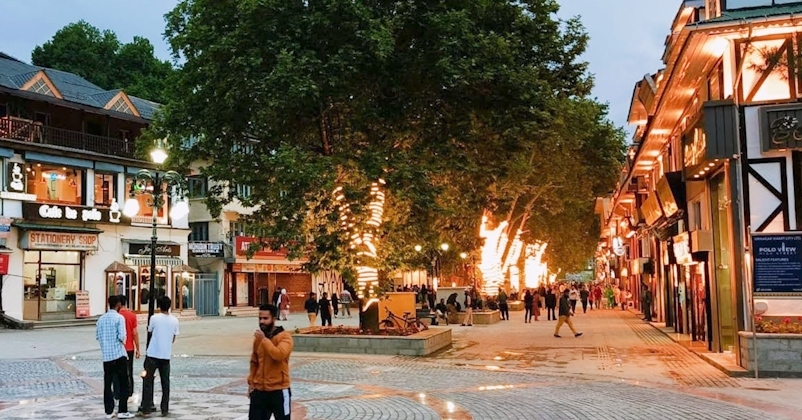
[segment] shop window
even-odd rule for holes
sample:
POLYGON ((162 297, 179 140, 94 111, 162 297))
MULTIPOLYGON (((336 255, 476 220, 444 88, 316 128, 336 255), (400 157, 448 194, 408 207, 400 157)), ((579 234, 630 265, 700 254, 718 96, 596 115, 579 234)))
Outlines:
POLYGON ((194 222, 189 224, 191 231, 191 233, 189 237, 189 241, 209 241, 209 222, 194 222))
POLYGON ((242 198, 249 198, 251 194, 251 186, 243 185, 239 185, 239 184, 235 186, 236 188, 236 193, 237 197, 242 198))
MULTIPOLYGON (((101 206, 106 207, 111 206, 112 200, 118 197, 117 193, 116 174, 111 174, 99 173, 95 172, 94 191, 94 202, 96 206, 101 206)), ((123 205, 124 201, 117 200, 120 205, 123 205)))
POLYGON ((23 318, 35 320, 40 319, 42 313, 67 312, 75 313, 75 292, 81 289, 81 253, 69 251, 25 251, 23 256, 24 260, 23 276, 24 282, 24 309, 23 318))
POLYGON ((193 176, 188 178, 188 198, 204 198, 207 196, 208 188, 208 178, 200 176, 193 176))
MULTIPOLYGON (((131 218, 133 223, 151 224, 154 210, 150 204, 152 200, 151 195, 154 187, 142 181, 137 181, 135 190, 140 192, 133 197, 139 201, 139 212, 131 218)), ((163 200, 164 204, 159 210, 157 214, 157 224, 168 224, 169 198, 163 187, 163 200)), ((131 190, 131 187, 134 182, 134 176, 127 176, 125 187, 126 197, 131 190)))
POLYGON ((27 178, 27 193, 36 195, 38 202, 57 203, 62 204, 81 205, 83 202, 82 196, 83 170, 42 163, 33 163, 26 166, 27 178))

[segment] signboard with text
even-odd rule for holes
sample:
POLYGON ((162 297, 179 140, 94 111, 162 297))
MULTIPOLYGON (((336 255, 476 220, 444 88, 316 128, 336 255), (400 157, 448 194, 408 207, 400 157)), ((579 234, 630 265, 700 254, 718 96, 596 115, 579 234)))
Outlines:
POLYGON ((760 108, 762 130, 761 139, 761 150, 764 152, 780 150, 794 149, 798 150, 802 149, 802 107, 798 103, 793 105, 769 106, 760 108))
POLYGON ((10 258, 10 254, 6 253, 0 253, 0 275, 4 275, 8 274, 9 262, 10 258))
POLYGON ((11 235, 11 227, 12 219, 5 217, 0 217, 0 238, 5 239, 9 238, 11 235))
POLYGON ((34 250, 78 251, 94 251, 98 249, 98 233, 70 233, 58 232, 36 231, 26 231, 22 236, 20 240, 20 248, 34 250))
POLYGON ((115 202, 111 208, 100 208, 81 206, 70 206, 50 204, 34 203, 23 203, 23 216, 26 220, 55 221, 70 221, 90 223, 130 224, 130 219, 124 217, 121 211, 115 202))
MULTIPOLYGON (((235 239, 235 252, 237 256, 246 256, 251 246, 255 246, 260 242, 259 238, 251 237, 237 236, 235 239)), ((252 257, 280 257, 284 258, 288 255, 288 251, 286 250, 273 251, 264 247, 262 247, 254 253, 252 257)))
POLYGON ((76 301, 75 307, 76 313, 76 318, 80 319, 83 318, 90 318, 90 309, 89 292, 80 290, 82 291, 76 291, 75 295, 76 301))
POLYGON ((195 241, 197 242, 189 242, 188 248, 191 255, 197 258, 220 258, 224 257, 224 244, 221 242, 195 241))
MULTIPOLYGON (((156 248, 156 255, 163 256, 171 256, 176 257, 180 256, 180 245, 167 244, 157 243, 156 248)), ((129 243, 128 254, 139 255, 152 255, 151 245, 150 243, 144 244, 129 243)))
POLYGON ((802 232, 786 232, 779 234, 752 234, 753 259, 753 289, 756 294, 802 294, 802 232))

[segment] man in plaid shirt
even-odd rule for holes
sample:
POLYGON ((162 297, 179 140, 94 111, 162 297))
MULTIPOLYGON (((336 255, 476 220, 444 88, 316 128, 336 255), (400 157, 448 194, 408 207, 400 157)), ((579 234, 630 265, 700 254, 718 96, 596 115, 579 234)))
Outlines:
POLYGON ((120 387, 120 396, 118 418, 126 419, 136 417, 128 412, 127 403, 128 388, 127 373, 127 354, 124 348, 126 338, 125 319, 118 313, 121 303, 117 295, 108 297, 109 311, 98 319, 96 326, 96 339, 100 342, 104 373, 104 405, 106 418, 112 418, 114 414, 114 407, 115 403, 112 390, 112 384, 116 382, 120 387))

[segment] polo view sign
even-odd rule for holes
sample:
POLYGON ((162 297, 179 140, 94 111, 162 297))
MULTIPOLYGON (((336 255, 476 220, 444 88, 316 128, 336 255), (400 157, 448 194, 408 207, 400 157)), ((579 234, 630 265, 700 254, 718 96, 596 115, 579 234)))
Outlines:
POLYGON ((20 238, 20 248, 34 250, 78 251, 94 251, 98 249, 98 235, 94 233, 71 233, 38 231, 28 231, 20 238))
POLYGON ((73 221, 79 222, 90 223, 130 224, 130 220, 124 218, 115 200, 110 208, 101 208, 78 206, 69 206, 49 204, 33 203, 24 203, 23 208, 23 217, 27 220, 73 221))
POLYGON ((761 124, 763 125, 762 132, 761 146, 763 152, 792 149, 802 150, 802 107, 797 105, 792 107, 786 106, 761 108, 761 124))
POLYGON ((785 232, 781 234, 753 234, 752 240, 753 248, 753 274, 754 282, 753 286, 755 294, 802 294, 802 232, 785 232))

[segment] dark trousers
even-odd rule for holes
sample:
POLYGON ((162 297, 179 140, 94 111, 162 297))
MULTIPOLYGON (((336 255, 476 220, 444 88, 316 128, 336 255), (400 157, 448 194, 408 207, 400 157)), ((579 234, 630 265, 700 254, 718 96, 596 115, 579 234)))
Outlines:
POLYGON ((332 326, 332 316, 331 312, 327 311, 320 311, 322 326, 326 326, 328 322, 328 326, 332 326))
MULTIPOLYGON (((127 363, 128 393, 128 397, 132 397, 134 389, 133 375, 134 351, 127 351, 128 358, 127 363)), ((120 387, 119 380, 115 380, 113 384, 113 394, 115 399, 120 399, 120 387)))
MULTIPOLYGON (((106 414, 113 414, 115 404, 113 390, 113 384, 118 383, 120 392, 123 396, 128 394, 128 382, 126 378, 127 359, 124 357, 111 361, 103 362, 104 380, 104 406, 106 414)), ((119 412, 128 412, 127 402, 127 398, 120 398, 119 403, 119 412)))
POLYGON ((154 404, 154 381, 156 369, 158 370, 160 378, 162 391, 162 397, 160 407, 162 413, 167 413, 169 408, 170 384, 170 359, 160 359, 149 357, 145 357, 144 366, 146 373, 144 380, 141 408, 144 414, 149 414, 149 411, 154 404))
POLYGON ((555 309, 555 307, 547 307, 547 312, 548 320, 557 320, 555 309))
POLYGON ((283 389, 285 390, 265 391, 254 390, 250 395, 249 420, 270 420, 272 415, 277 420, 289 420, 291 413, 291 389, 283 389))
POLYGON ((588 303, 588 299, 583 299, 581 300, 582 304, 583 313, 586 313, 587 311, 588 303))
POLYGON ((649 322, 652 322, 652 316, 651 303, 650 301, 644 303, 644 307, 643 311, 645 316, 645 320, 649 322))
POLYGON ((532 307, 530 306, 525 306, 525 323, 531 322, 532 314, 532 307))
POLYGON ((501 314, 501 318, 504 319, 509 320, 509 305, 506 303, 501 303, 500 302, 499 307, 501 314))
POLYGON ((569 300, 571 305, 572 312, 574 312, 575 314, 577 303, 579 302, 576 300, 569 300))

